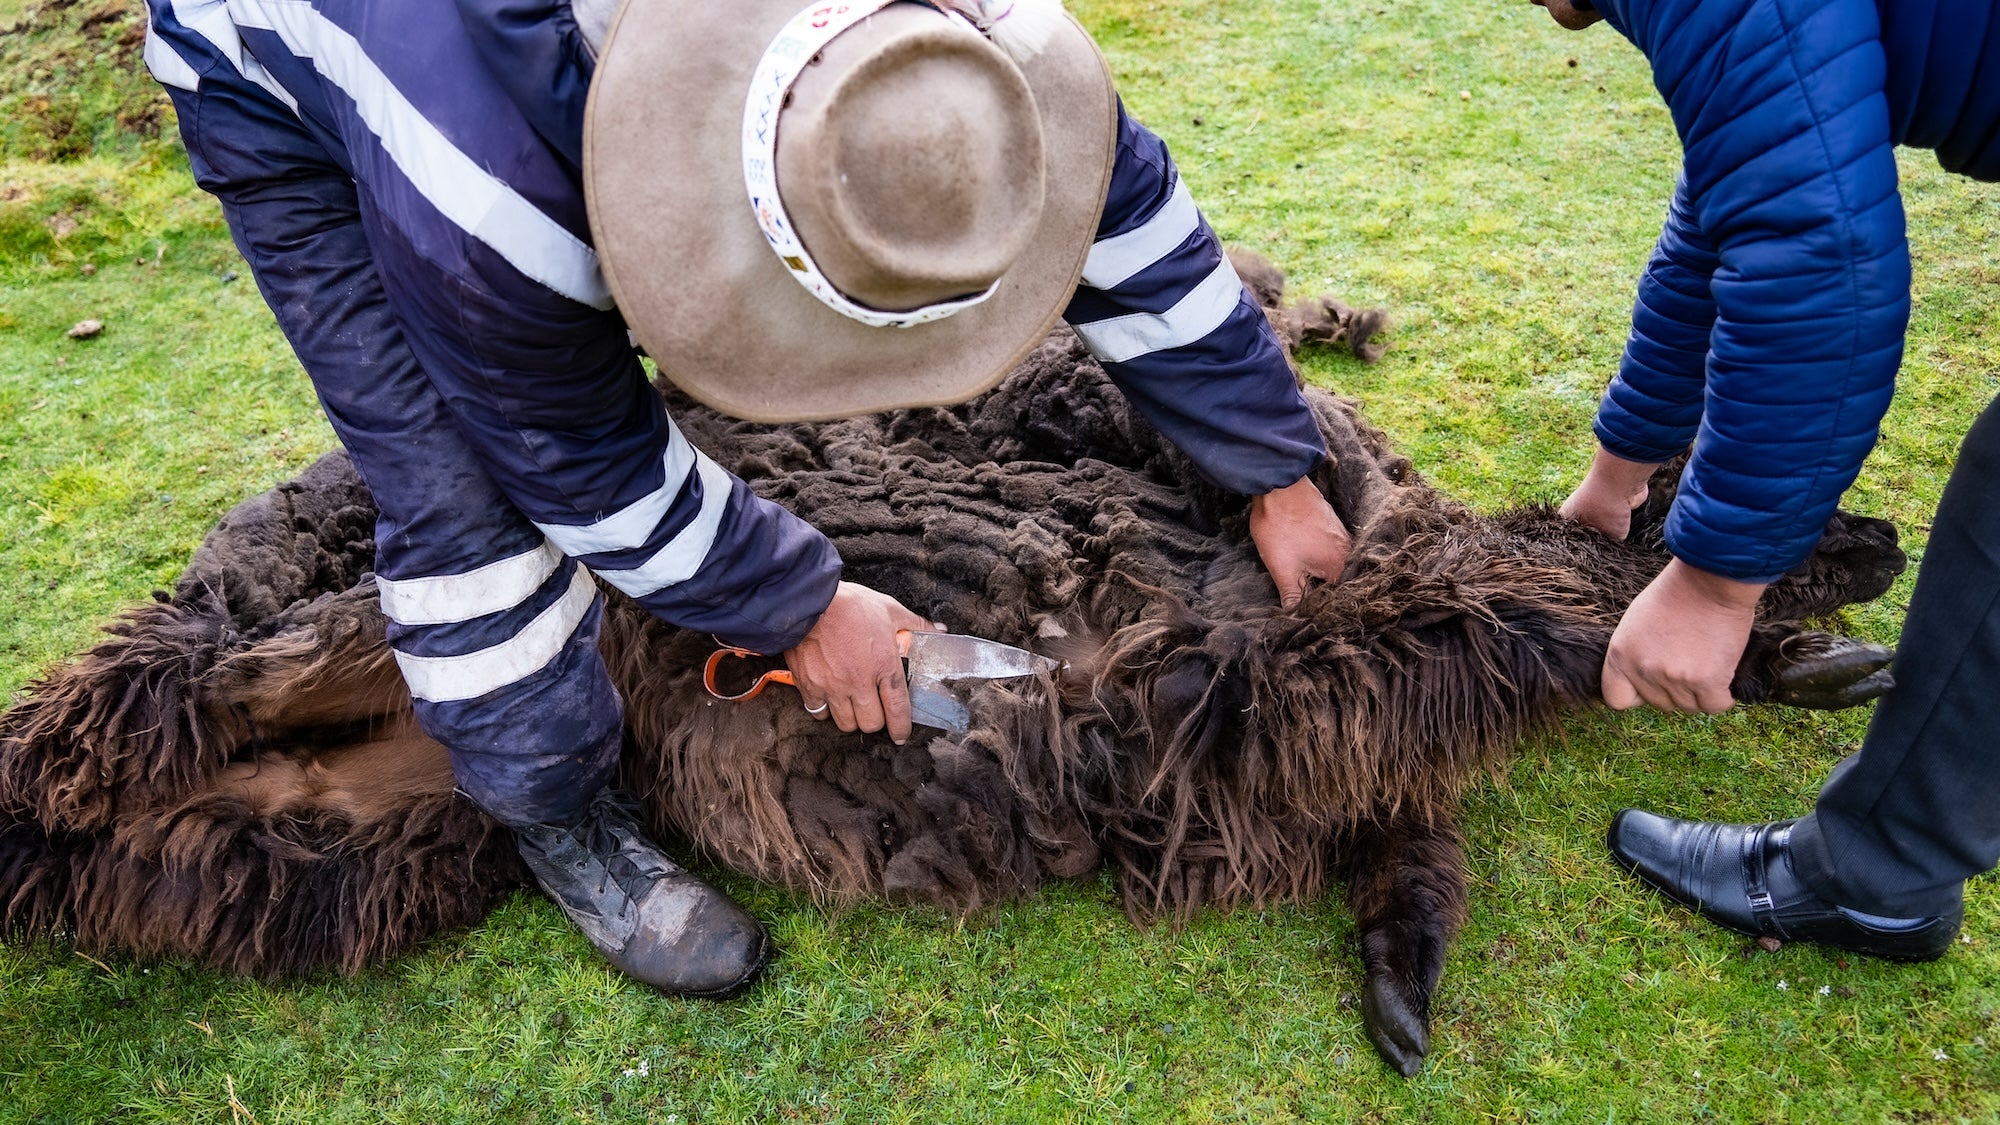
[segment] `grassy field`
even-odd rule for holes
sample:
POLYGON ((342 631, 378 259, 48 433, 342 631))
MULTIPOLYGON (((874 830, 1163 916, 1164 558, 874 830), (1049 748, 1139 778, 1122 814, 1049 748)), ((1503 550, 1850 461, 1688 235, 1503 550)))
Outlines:
MULTIPOLYGON (((363 976, 266 985, 168 964, 0 946, 0 1122, 1153 1121, 1978 1122, 2000 1120, 2000 884, 1971 885, 1964 945, 1936 965, 1904 968, 1790 946, 1772 954, 1669 909, 1614 871, 1600 834, 1625 804, 1693 816, 1761 819, 1803 812, 1830 764, 1858 744, 1867 715, 1763 709, 1710 718, 1580 716, 1468 801, 1473 918, 1451 957, 1437 1001, 1433 1061, 1410 1081, 1380 1065, 1362 1033, 1351 923, 1336 902, 1200 919, 1182 931, 1135 931, 1105 882, 1089 881, 968 920, 875 906, 838 912, 719 873, 771 925, 785 952, 766 985, 723 1006, 663 1000, 616 978, 539 898, 518 895, 480 926, 363 976)), ((1561 498, 1583 469, 1595 398, 1618 359, 1635 278, 1662 218, 1678 151, 1641 59, 1607 28, 1570 35, 1522 3, 1078 0, 1070 5, 1104 44, 1130 107, 1165 136, 1219 231, 1274 256, 1298 286, 1393 310, 1393 348, 1377 367, 1318 355, 1310 376, 1359 399, 1435 482, 1482 507, 1561 498)), ((293 474, 332 440, 210 202, 193 188, 158 94, 138 74, 129 3, 1 3, 0 114, 0 596, 0 693, 89 643, 96 625, 173 578, 211 521, 232 502, 293 474), (106 325, 91 341, 64 335, 86 317, 106 325)), ((1917 549, 1959 436, 2000 386, 2000 213, 1994 192, 1943 176, 1926 153, 1903 156, 1919 293, 1901 394, 1849 507, 1896 520, 1917 549)), ((1893 641, 1909 579, 1840 626, 1893 641)))

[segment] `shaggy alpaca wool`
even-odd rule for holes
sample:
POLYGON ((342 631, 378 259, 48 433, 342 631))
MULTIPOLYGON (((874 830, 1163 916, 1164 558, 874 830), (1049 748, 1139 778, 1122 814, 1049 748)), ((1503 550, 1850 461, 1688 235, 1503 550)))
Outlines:
MULTIPOLYGON (((1363 1011, 1376 1046, 1407 1074, 1428 1051, 1428 1001, 1467 904, 1456 812, 1463 789, 1532 731, 1596 699, 1599 668, 1617 616, 1667 560, 1658 538, 1674 475, 1662 472, 1628 542, 1612 542, 1537 506, 1486 517, 1432 491, 1348 400, 1307 392, 1333 456, 1313 477, 1355 536, 1346 575, 1283 609, 1248 540, 1244 500, 1213 485, 1133 412, 1071 333, 1059 329, 994 391, 965 405, 790 427, 736 423, 667 392, 688 439, 833 540, 854 579, 952 628, 1062 657, 1061 673, 971 688, 972 729, 960 736, 922 728, 905 747, 812 720, 786 691, 726 704, 702 691, 700 670, 714 640, 670 627, 610 592, 601 647, 628 707, 621 777, 662 835, 684 838, 732 869, 834 900, 879 896, 966 913, 1111 864, 1128 913, 1141 922, 1219 908, 1313 898, 1344 881, 1369 978, 1363 1011)), ((66 938, 83 948, 193 957, 240 973, 291 974, 330 964, 352 972, 479 916, 524 877, 505 833, 454 793, 444 751, 415 730, 369 575, 373 508, 344 456, 331 454, 294 481, 237 507, 206 540, 172 594, 112 625, 110 639, 35 685, 0 721, 0 930, 66 938)), ((1735 686, 1738 698, 1843 706, 1880 691, 1886 650, 1800 629, 1790 622, 1882 593, 1905 562, 1888 524, 1840 515, 1813 560, 1771 589, 1735 686)), ((1366 357, 1382 317, 1323 298, 1285 306, 1277 271, 1248 258, 1237 263, 1289 343, 1342 340, 1366 357)))

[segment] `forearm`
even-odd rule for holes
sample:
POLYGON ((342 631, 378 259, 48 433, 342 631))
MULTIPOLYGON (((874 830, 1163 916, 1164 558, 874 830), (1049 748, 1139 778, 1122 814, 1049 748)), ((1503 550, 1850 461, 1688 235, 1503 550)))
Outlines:
MULTIPOLYGON (((1809 555, 1828 518, 1871 447, 1894 386, 1909 309, 1909 263, 1886 100, 1879 6, 1870 0, 1664 2, 1620 0, 1605 13, 1647 56, 1686 153, 1682 191, 1691 224, 1715 251, 1709 292, 1716 312, 1709 331, 1699 429, 1665 535, 1676 556, 1708 572, 1744 581, 1768 581, 1809 555)), ((1664 450, 1605 442, 1611 451, 1643 460, 1664 450)))
POLYGON ((1137 410, 1217 484, 1244 495, 1261 495, 1298 481, 1325 459, 1324 442, 1283 350, 1261 309, 1245 290, 1177 174, 1164 144, 1121 111, 1119 147, 1104 219, 1084 273, 1084 282, 1065 315, 1137 410))
POLYGON ((1694 439, 1702 416, 1708 352, 1716 314, 1711 282, 1719 259, 1692 216, 1684 179, 1679 181, 1662 232, 1638 286, 1629 338, 1617 374, 1602 399, 1594 428, 1601 445, 1625 461, 1658 464, 1685 452, 1694 439))

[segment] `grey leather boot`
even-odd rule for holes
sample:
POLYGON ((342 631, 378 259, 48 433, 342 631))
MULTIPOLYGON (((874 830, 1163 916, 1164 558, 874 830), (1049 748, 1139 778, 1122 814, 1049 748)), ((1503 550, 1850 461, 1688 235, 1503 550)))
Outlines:
POLYGON ((607 789, 595 796, 575 823, 514 826, 520 852, 538 884, 612 965, 631 977, 670 995, 714 999, 733 997, 754 982, 771 954, 771 944, 761 924, 722 892, 672 862, 647 836, 630 800, 607 789))

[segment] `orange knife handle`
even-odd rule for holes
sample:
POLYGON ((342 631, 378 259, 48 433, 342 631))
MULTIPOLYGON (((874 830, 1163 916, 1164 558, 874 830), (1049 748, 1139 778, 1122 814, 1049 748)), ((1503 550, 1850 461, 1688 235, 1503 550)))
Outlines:
POLYGON ((736 695, 728 695, 719 690, 716 679, 717 670, 725 659, 743 659, 763 655, 752 651, 731 647, 723 647, 711 654, 704 666, 703 680, 706 690, 715 698, 726 701, 747 701, 760 695, 767 685, 774 682, 795 686, 795 679, 789 670, 775 670, 761 675, 748 690, 736 695))

